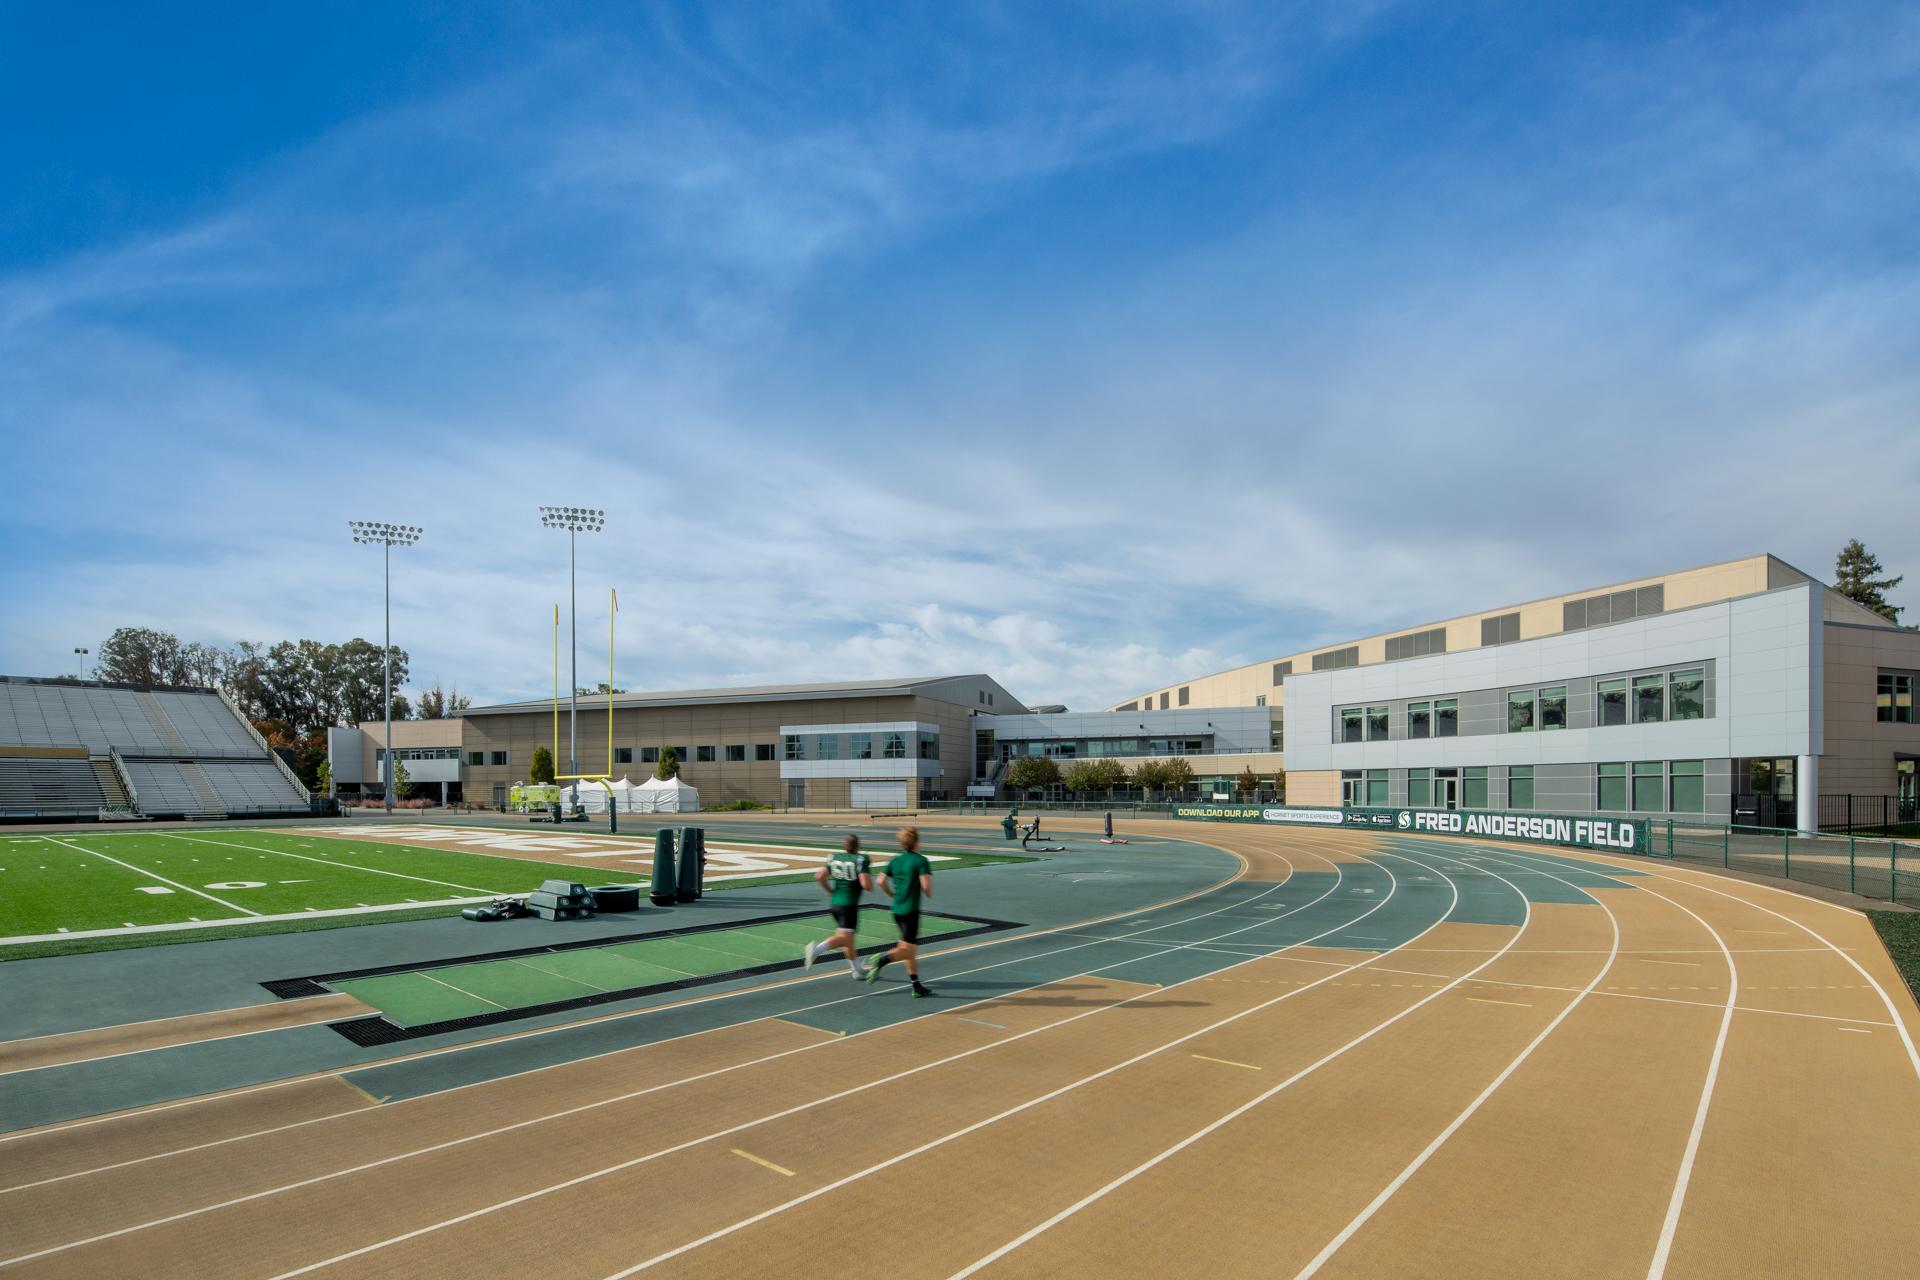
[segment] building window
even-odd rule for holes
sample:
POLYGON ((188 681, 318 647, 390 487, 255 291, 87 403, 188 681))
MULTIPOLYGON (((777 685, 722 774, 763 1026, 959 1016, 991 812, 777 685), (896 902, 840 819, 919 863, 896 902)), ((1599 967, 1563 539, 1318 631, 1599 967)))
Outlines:
POLYGON ((1189 705, 1189 701, 1190 687, 1183 686, 1178 691, 1178 705, 1183 707, 1189 705))
POLYGON ((1627 724, 1627 681, 1623 679, 1596 681, 1596 725, 1601 727, 1627 724))
POLYGON ((1673 672, 1670 679, 1670 696, 1671 718, 1676 721, 1704 718, 1704 671, 1701 667, 1673 672))
POLYGON ((883 754, 885 759, 902 759, 906 758, 904 735, 900 732, 894 731, 885 734, 884 741, 883 754))
POLYGON ((754 757, 756 761, 767 762, 775 760, 776 756, 775 744, 767 743, 761 743, 754 746, 754 757))
POLYGON ((1535 693, 1531 690, 1511 691, 1508 696, 1508 732, 1512 733, 1532 731, 1534 727, 1535 693))
POLYGON ((633 764, 633 748, 629 747, 615 748, 614 759, 616 764, 633 764))
POLYGON ((1489 787, 1488 780, 1489 772, 1487 766, 1473 766, 1462 769, 1462 807, 1470 809, 1485 809, 1489 807, 1489 787))
POLYGON ((1565 686, 1556 686, 1541 689, 1539 695, 1539 726, 1542 731, 1565 729, 1567 725, 1567 703, 1565 686))
POLYGON ((490 753, 490 764, 497 766, 504 766, 508 764, 508 753, 505 751, 494 751, 490 753))
POLYGON ((1597 783, 1596 809, 1606 812, 1621 812, 1627 809, 1627 788, 1626 767, 1625 763, 1602 763, 1596 765, 1597 783))
POLYGON ((1508 808, 1519 810, 1532 809, 1534 805, 1534 766, 1511 766, 1508 771, 1508 808))
POLYGON ((1168 709, 1169 705, 1169 694, 1164 692, 1159 695, 1159 709, 1168 709))
POLYGON ((817 746, 817 754, 811 758, 822 760, 835 760, 840 758, 841 737, 837 734, 818 734, 811 735, 817 746))
POLYGON ((804 759, 802 740, 802 735, 789 734, 783 735, 784 753, 784 759, 790 761, 799 761, 804 759))
POLYGON ((1670 762, 1670 811, 1678 813, 1704 813, 1703 760, 1682 760, 1670 762))
POLYGON ((467 763, 472 766, 480 766, 486 764, 486 753, 483 751, 471 751, 467 753, 467 763))
POLYGON ((743 744, 738 745, 727 745, 725 749, 725 761, 731 763, 745 762, 747 758, 747 747, 743 744))
POLYGON ((1348 770, 1341 773, 1342 807, 1360 807, 1364 802, 1363 775, 1358 771, 1348 770))
POLYGON ((1491 646, 1516 642, 1519 638, 1519 614, 1518 611, 1481 619, 1481 646, 1491 646))
POLYGON ((1434 717, 1434 738, 1449 738, 1458 736, 1458 712, 1456 699, 1436 700, 1433 705, 1434 717))
POLYGON ((1367 736, 1369 741, 1387 741, 1390 736, 1390 708, 1386 706, 1370 706, 1367 710, 1367 736))
MULTIPOLYGON (((939 755, 939 741, 937 733, 921 731, 916 733, 918 757, 923 760, 937 760, 939 755)), ((1065 754, 1070 755, 1074 754, 1077 743, 1068 743, 1065 754)))
POLYGON ((640 763, 658 763, 660 751, 659 747, 642 747, 640 751, 640 763))
POLYGON ((872 733, 857 733, 850 735, 850 746, 849 759, 873 759, 872 733))
POLYGON ((1272 684, 1277 687, 1283 685, 1285 678, 1292 673, 1292 660, 1272 664, 1272 684))
POLYGON ((1663 799, 1663 766, 1661 762, 1634 762, 1632 769, 1632 795, 1633 809, 1637 812, 1661 811, 1663 799))
POLYGON ((1263 707, 1267 705, 1268 701, 1267 695, 1256 695, 1254 701, 1254 705, 1263 707))
POLYGON ((1914 689, 1916 677, 1911 673, 1879 672, 1876 705, 1876 721, 1888 723, 1915 723, 1914 689))
POLYGON ((1431 703, 1426 701, 1409 702, 1407 710, 1407 735, 1409 739, 1425 739, 1431 737, 1432 717, 1431 703))
POLYGON ((676 760, 682 763, 686 763, 691 760, 691 756, 687 747, 683 745, 672 748, 676 760))
POLYGON ((1340 733, 1337 740, 1342 743, 1356 743, 1363 741, 1363 713, 1360 707, 1343 708, 1339 713, 1340 721, 1340 733))
POLYGON ((1388 770, 1366 770, 1367 807, 1382 808, 1387 807, 1389 803, 1389 787, 1388 770))
POLYGON ((1634 677, 1633 686, 1634 723, 1640 724, 1661 722, 1664 717, 1664 679, 1660 674, 1634 677))
POLYGON ((1312 670, 1317 671, 1353 667, 1358 665, 1358 645, 1314 655, 1312 659, 1312 670))
POLYGON ((1401 636, 1389 637, 1385 645, 1385 655, 1387 662, 1446 652, 1446 630, 1442 627, 1401 636))
POLYGON ((1433 773, 1432 769, 1409 769, 1407 777, 1407 803, 1409 807, 1418 808, 1430 807, 1432 802, 1432 793, 1433 773))

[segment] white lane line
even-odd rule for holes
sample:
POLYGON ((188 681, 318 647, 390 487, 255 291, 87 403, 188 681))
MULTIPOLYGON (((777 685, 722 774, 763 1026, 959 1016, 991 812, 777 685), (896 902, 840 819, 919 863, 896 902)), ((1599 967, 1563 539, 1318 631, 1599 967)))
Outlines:
MULTIPOLYGON (((953 1274, 950 1280, 964 1280, 1004 1257, 1245 1114, 1365 1041, 1464 983, 1510 952, 1531 924, 1531 904, 1523 892, 1496 872, 1486 871, 1488 875, 1505 883, 1522 901, 1524 920, 1505 945, 1472 969, 1330 1053, 1138 1165, 953 1274)), ((1406 854, 1390 853, 1381 857, 1398 857, 1425 867, 1448 881, 1457 897, 1458 889, 1446 871, 1406 854)), ((1462 861, 1443 854, 1430 854, 1441 861, 1462 865, 1462 861)))
POLYGON ((258 917, 261 913, 245 908, 203 891, 164 877, 133 864, 61 839, 48 837, 53 843, 112 862, 149 878, 206 899, 250 917, 258 917))
MULTIPOLYGON (((1619 958, 1618 948, 1621 937, 1618 919, 1598 894, 1587 894, 1606 914, 1610 924, 1613 949, 1591 979, 1528 1044, 1386 1187, 1298 1272, 1294 1280, 1309 1280, 1380 1210, 1481 1107, 1604 980, 1619 958)), ((1575 883, 1536 869, 1534 873, 1578 889, 1575 883)), ((1513 862, 1502 859, 1502 865, 1516 867, 1513 862)))
MULTIPOLYGON (((1758 910, 1791 925, 1843 959, 1874 988, 1902 1042, 1910 1065, 1916 1076, 1920 1079, 1920 1052, 1901 1012, 1884 986, 1867 971, 1851 953, 1851 948, 1841 947, 1811 927, 1792 917, 1737 894, 1714 887, 1709 881, 1717 878, 1706 872, 1691 872, 1698 880, 1659 871, 1647 871, 1645 876, 1710 893, 1758 910)), ((1798 902, 1815 904, 1845 913, 1858 927, 1863 924, 1860 911, 1762 883, 1741 881, 1750 887, 1794 898, 1798 902)))
MULTIPOLYGON (((1136 1064, 1160 1053, 1266 1009, 1295 995, 1338 977, 1345 971, 1339 971, 1291 992, 1245 1010, 1168 1043, 994 1115, 844 1177, 810 1192, 755 1214, 608 1276, 605 1280, 621 1280, 675 1258, 855 1182, 887 1169, 1048 1101, 1136 1064)), ((1266 1092, 1263 1097, 1270 1096, 1398 1021, 1442 993, 1436 992, 1397 1014, 1266 1092)), ((1442 878, 1447 880, 1451 896, 1449 907, 1415 937, 1423 936, 1441 924, 1459 902, 1459 886, 1442 873, 1442 878)), ((1383 868, 1393 882, 1388 894, 1381 898, 1381 906, 1399 889, 1399 882, 1389 869, 1383 868)), ((1390 950, 1351 965, 1352 969, 1363 968, 1383 956, 1393 954, 1390 950)), ((1436 871, 1437 869, 1404 855, 1392 855, 1436 871)), ((988 1262, 989 1257, 960 1275, 964 1275, 988 1262)), ((1516 940, 1522 930, 1515 930, 1516 940)))
MULTIPOLYGON (((712 1133, 695 1138, 664 1148, 597 1170, 591 1171, 560 1183, 536 1189, 530 1192, 435 1223, 325 1259, 280 1274, 273 1280, 286 1280, 391 1246, 454 1226, 534 1200, 650 1162, 702 1144, 740 1132, 852 1096, 867 1088, 890 1083, 951 1062, 966 1058, 1043 1033, 1057 1027, 1067 1025, 1108 1010, 1161 995, 1170 990, 1204 980, 1203 976, 1146 990, 1114 1004, 1086 1011, 1045 1026, 1018 1033, 992 1043, 959 1052, 946 1058, 923 1064, 877 1080, 865 1081, 849 1089, 819 1098, 712 1133)), ((1277 1003, 1308 989, 1315 983, 1277 997, 1267 1004, 1277 1003)), ((845 1044, 854 1037, 817 1042, 812 1048, 824 1044, 845 1044)), ((1385 904, 1393 896, 1391 891, 1363 916, 1385 904)), ((1193 1037, 1188 1036, 1160 1047, 1164 1050, 1193 1037)), ((1259 924, 1231 931, 1237 933, 1261 926, 1271 921, 1264 921, 1259 924)), ((1334 972, 1321 981, 1330 981, 1342 975, 1334 972)), ((1326 931, 1333 932, 1351 923, 1347 921, 1326 931)), ((1133 961, 1125 961, 1104 968, 1113 968, 1133 961)), ((1359 962, 1354 967, 1369 963, 1377 956, 1365 961, 1359 962)), ((1245 1015, 1250 1010, 1233 1016, 1228 1021, 1245 1015)), ((1311 901, 1317 902, 1326 897, 1324 893, 1311 901)), ((707 1074, 722 1074, 721 1070, 707 1074)), ((1240 963, 1252 963, 1252 959, 1240 963)), ((641 1093, 653 1091, 642 1089, 641 1093)), ((1119 1068, 1108 1068, 1109 1072, 1119 1068)), ((444 1146, 456 1144, 447 1142, 444 1146)), ((1336 878, 1335 887, 1340 882, 1336 878)))
POLYGON ((1198 1060, 1250 1070, 1259 1071, 1264 1069, 1256 1065, 1224 1059, 1196 1053, 1189 1055, 1198 1060))
POLYGON ((794 1177, 796 1172, 736 1147, 731 1149, 731 1154, 736 1155, 786 1177, 794 1177))
POLYGON ((1870 1030, 1865 1028, 1851 1027, 1842 1027, 1837 1029, 1838 1031, 1859 1034, 1873 1034, 1870 1030))
MULTIPOLYGON (((679 1002, 617 1013, 549 1029, 536 1029, 465 1045, 455 1045, 384 1061, 377 1066, 399 1065, 602 1024, 626 1020, 790 986, 799 986, 829 978, 831 974, 787 979, 768 986, 745 988, 679 1002)), ((964 943, 936 954, 951 956, 1054 935, 1077 936, 1071 931, 1112 920, 1142 919, 1203 897, 1232 889, 1252 868, 1243 855, 1225 849, 1240 862, 1240 869, 1234 875, 1204 888, 1162 901, 1108 915, 1027 932, 999 935, 964 943)), ((126 1119, 154 1114, 315 1081, 342 1078, 337 1071, 289 1078, 240 1089, 70 1122, 49 1128, 28 1129, 0 1135, 0 1144, 56 1135, 126 1119)), ((0 1195, 182 1155, 348 1117, 359 1111, 360 1107, 148 1155, 23 1184, 0 1188, 0 1195)), ((638 1045, 626 1046, 462 1084, 400 1100, 395 1106, 550 1071, 561 1071, 580 1064, 707 1034, 706 1028, 638 1045)), ((1220 914, 1284 889, 1297 870, 1283 853, 1265 850, 1287 866, 1285 875, 1252 898, 1235 900, 1195 915, 1141 928, 1124 937, 1156 932, 1220 914)), ((780 1010, 730 1026, 748 1026, 758 1022, 784 1019, 861 999, 875 993, 863 993, 780 1010)), ((1080 950, 1094 943, 1081 943, 956 971, 949 976, 966 976, 1080 950)), ((1339 865, 1313 848, 1292 845, 1334 868, 1335 883, 1317 896, 1284 912, 1288 916, 1303 911, 1328 897, 1340 886, 1344 874, 1339 865)), ((738 1064, 711 1075, 747 1068, 836 1041, 825 1041, 738 1064)), ((997 995, 956 1006, 956 1010, 990 1005, 1007 996, 997 995)), ((694 1082, 707 1077, 703 1075, 667 1082, 644 1091, 648 1092, 694 1082)), ((871 1028, 855 1036, 882 1033, 911 1020, 871 1028)), ((905 988, 893 988, 876 994, 883 996, 895 994, 905 988)), ((1180 944, 1166 944, 1166 952, 1184 949, 1180 944)), ((559 1119, 563 1112, 542 1119, 559 1119)), ((613 1098, 604 1103, 619 1102, 626 1098, 613 1098)))
POLYGON ((1475 1002, 1495 1004, 1513 1007, 1530 1008, 1535 1007, 1531 1004, 1520 1002, 1508 1001, 1488 998, 1468 996, 1464 999, 1475 1002))
MULTIPOLYGON (((562 1110, 543 1116, 528 1118, 487 1131, 471 1134, 418 1149, 393 1155, 352 1167, 314 1176, 300 1181, 239 1196, 219 1203, 181 1212, 167 1217, 136 1224, 103 1234, 45 1249, 33 1254, 7 1259, 0 1259, 0 1268, 17 1262, 61 1252, 84 1245, 98 1242, 152 1227, 158 1226, 222 1209, 325 1182, 341 1177, 366 1171, 408 1159, 463 1145, 472 1142, 498 1136, 533 1125, 546 1123, 573 1115, 630 1100, 682 1085, 694 1083, 712 1077, 726 1074, 770 1061, 834 1044, 843 1044, 855 1037, 848 1037, 817 1041, 789 1050, 767 1055, 759 1059, 744 1063, 735 1064, 675 1080, 644 1088, 610 1098, 601 1099, 562 1110)), ((968 1057, 972 1054, 996 1048, 1002 1045, 1013 1043, 1030 1035, 1036 1034, 1081 1018, 1091 1016, 1125 1004, 1129 1004, 1136 1000, 1144 999, 1161 994, 1166 988, 1156 987, 1142 992, 1110 1006, 1102 1006, 1074 1016, 1059 1023, 1050 1024, 1008 1037, 983 1046, 954 1055, 954 1058, 968 1057)), ((789 1109, 776 1115, 749 1122, 737 1128, 745 1128, 819 1105, 858 1091, 858 1088, 866 1088, 868 1084, 863 1084, 856 1089, 789 1109)), ((410 1233, 406 1236, 368 1246, 355 1252, 360 1253, 369 1252, 400 1240, 427 1233, 449 1223, 426 1228, 410 1233)), ((1296 910, 1303 910, 1323 900, 1337 888, 1341 882, 1341 875, 1336 867, 1336 878, 1333 884, 1316 897, 1301 905, 1296 910)), ((299 1127, 305 1124, 318 1122, 322 1120, 338 1118, 345 1115, 358 1113, 359 1108, 355 1112, 339 1113, 325 1117, 317 1117, 311 1120, 278 1127, 279 1131, 299 1127)), ((1263 920, 1255 924, 1232 930, 1220 936, 1232 936, 1252 929, 1265 927, 1281 917, 1276 917, 1269 920, 1263 920)), ((44 1185, 48 1182, 61 1181, 74 1175, 65 1175, 61 1178, 47 1179, 35 1184, 24 1184, 7 1190, 22 1190, 31 1185, 44 1185)), ((1086 972, 1097 973, 1109 968, 1117 968, 1134 962, 1133 958, 1086 972)), ((886 1030, 892 1026, 907 1025, 903 1022, 872 1029, 866 1032, 856 1033, 856 1035, 869 1035, 886 1030)), ((1282 881, 1261 892, 1260 897, 1278 891, 1284 887, 1286 880, 1282 881)), ((846 1000, 863 998, 866 993, 861 996, 847 997, 827 1002, 815 1007, 824 1007, 828 1004, 842 1003, 846 1000)), ((231 1139, 224 1139, 200 1145, 194 1149, 202 1149, 223 1144, 231 1139)), ((122 1162, 118 1165, 108 1167, 124 1167, 129 1164, 140 1163, 153 1157, 144 1157, 139 1159, 122 1162)), ((1231 908, 1234 902, 1205 913, 1206 915, 1218 914, 1231 908)), ((1022 957, 1015 960, 1002 962, 1002 964, 1021 963, 1040 957, 1022 957)), ((1168 927, 1186 921, 1178 921, 1152 927, 1156 929, 1168 927)), ((918 1070, 943 1064, 937 1061, 913 1070, 918 1070)), ((533 1194, 542 1195, 561 1188, 549 1188, 533 1194)), ((1005 996, 997 996, 975 1004, 988 1003, 992 1000, 1005 998, 1005 996)), ((771 1017, 786 1016, 796 1011, 788 1011, 778 1015, 768 1015, 771 1017)), ((1058 951, 1068 951, 1078 949, 1078 946, 1058 949, 1058 951)), ((1381 902, 1364 915, 1384 904, 1387 899, 1383 898, 1381 902)), ((1172 950, 1180 949, 1177 944, 1168 948, 1172 950)), ((1190 982, 1202 980, 1197 978, 1186 980, 1190 982)), ((724 1136, 724 1134, 715 1134, 708 1137, 724 1136)), ((900 1073, 904 1076, 913 1072, 912 1071, 900 1073)), ((982 968, 1000 967, 998 964, 982 968)), ((1042 953, 1042 955, 1055 954, 1058 952, 1042 953)), ((419 1095, 424 1098, 437 1095, 419 1095)), ((1346 926, 1347 921, 1335 928, 1346 926)), ((1329 980, 1339 974, 1329 975, 1329 980)), ((654 1155, 668 1154, 668 1152, 661 1152, 654 1155)), ((968 1005, 963 1005, 962 1008, 975 1007, 968 1005)), ((724 1133, 730 1133, 737 1130, 728 1130, 724 1133)), ((1291 945, 1305 945, 1303 942, 1291 945)), ((1250 959, 1241 963, 1251 963, 1250 959)), ((888 1081, 881 1081, 872 1083, 885 1083, 888 1081)), ((464 1217, 455 1221, 465 1221, 464 1217)), ((1075 976, 1088 976, 1084 973, 1075 976)), ((650 1156, 643 1159, 650 1159, 656 1157, 650 1156)), ((706 1140, 697 1138, 696 1142, 706 1140)), ((492 1210, 484 1210, 478 1212, 488 1212, 492 1210)), ((485 998, 476 996, 477 1000, 485 998)), ((613 1172, 613 1169, 602 1172, 613 1172)), ((1186 985, 1183 983, 1171 985, 1186 985)), ((599 1173, 591 1176, 601 1176, 599 1173)), ((466 1217, 478 1216, 474 1214, 466 1217)), ((694 1145, 690 1143, 682 1145, 694 1145)))
POLYGON ((1648 963, 1672 965, 1691 967, 1700 967, 1698 962, 1677 961, 1658 959, 1642 956, 1628 957, 1641 963, 1648 963))

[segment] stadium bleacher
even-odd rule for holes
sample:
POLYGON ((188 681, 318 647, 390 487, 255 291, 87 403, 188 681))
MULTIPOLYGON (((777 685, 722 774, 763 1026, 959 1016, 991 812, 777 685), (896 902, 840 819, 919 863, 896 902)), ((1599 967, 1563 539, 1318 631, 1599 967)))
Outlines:
POLYGON ((217 691, 0 676, 0 820, 59 817, 193 817, 309 812, 310 797, 235 708, 217 691))

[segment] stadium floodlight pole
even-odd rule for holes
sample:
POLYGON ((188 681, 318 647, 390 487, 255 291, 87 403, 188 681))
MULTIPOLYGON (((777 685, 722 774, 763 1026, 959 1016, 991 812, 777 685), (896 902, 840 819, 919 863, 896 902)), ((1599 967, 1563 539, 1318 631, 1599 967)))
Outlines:
POLYGON ((577 639, 575 551, 575 538, 579 532, 599 532, 604 526, 604 511, 599 509, 572 507, 541 506, 541 524, 550 528, 565 529, 569 534, 570 717, 569 756, 568 773, 576 778, 580 773, 577 760, 577 639))
POLYGON ((84 681, 85 677, 84 669, 86 658, 90 653, 90 649, 83 647, 76 647, 71 651, 80 657, 78 678, 84 681))
POLYGON ((423 530, 416 526, 354 520, 349 523, 355 543, 383 545, 385 638, 383 653, 383 705, 385 724, 385 747, 382 771, 384 810, 390 816, 392 812, 394 767, 391 734, 392 723, 390 569, 390 554, 393 546, 410 546, 416 544, 423 530))

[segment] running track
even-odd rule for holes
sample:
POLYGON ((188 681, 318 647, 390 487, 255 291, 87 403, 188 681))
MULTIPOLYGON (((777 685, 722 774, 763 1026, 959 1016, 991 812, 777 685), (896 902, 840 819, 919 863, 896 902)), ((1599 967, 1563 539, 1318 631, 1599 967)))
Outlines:
POLYGON ((387 1105, 330 1075, 0 1137, 0 1280, 16 1276, 460 1276, 537 1272, 544 1278, 793 1274, 921 1276, 1907 1276, 1920 1256, 1920 1017, 1865 921, 1853 912, 1768 887, 1659 863, 1433 840, 1139 822, 1133 829, 1207 840, 1241 857, 1243 876, 1211 893, 1040 938, 981 940, 929 958, 929 981, 1008 976, 993 998, 848 1036, 808 1025, 810 1011, 844 1001, 905 998, 828 977, 794 986, 790 1012, 387 1105), (1074 957, 1074 975, 1024 986, 1015 972, 1039 953, 1074 957))

